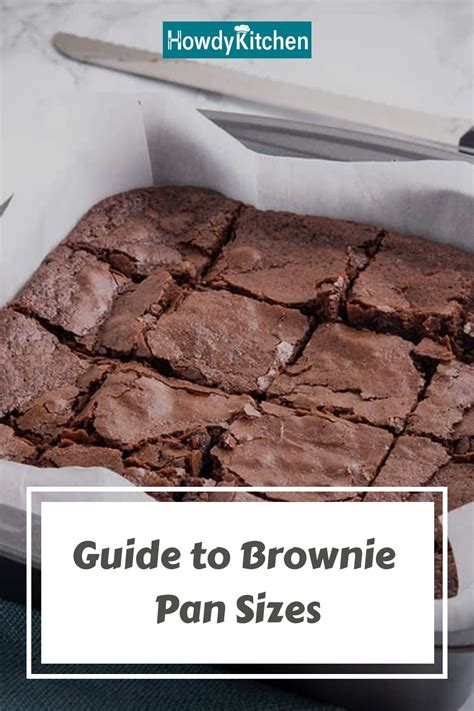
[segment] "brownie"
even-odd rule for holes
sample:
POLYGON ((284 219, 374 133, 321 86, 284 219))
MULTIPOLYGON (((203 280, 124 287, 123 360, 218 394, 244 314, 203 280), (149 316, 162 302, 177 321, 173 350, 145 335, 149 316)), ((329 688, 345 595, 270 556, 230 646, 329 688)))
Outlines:
POLYGON ((354 284, 347 303, 347 313, 349 321, 354 324, 383 331, 388 331, 416 339, 422 336, 436 337, 447 335, 454 340, 458 338, 463 322, 463 315, 474 288, 474 256, 444 244, 428 243, 420 237, 390 234, 384 237, 381 248, 354 284))
MULTIPOLYGON (((161 472, 162 476, 172 477, 176 485, 181 484, 185 480, 189 484, 189 477, 197 478, 206 475, 206 458, 219 429, 199 427, 191 430, 162 438, 156 442, 146 442, 129 454, 126 460, 127 466, 133 466, 161 472)), ((216 481, 211 479, 210 483, 214 485, 216 481)))
MULTIPOLYGON (((256 411, 252 399, 244 395, 232 395, 184 381, 166 378, 136 363, 122 365, 109 373, 89 398, 80 412, 60 434, 61 448, 53 452, 56 461, 68 454, 68 463, 72 454, 78 463, 82 450, 61 449, 72 443, 99 448, 96 453, 109 456, 111 451, 117 453, 126 466, 162 472, 163 477, 174 477, 177 483, 185 477, 203 475, 204 460, 214 440, 233 418, 239 415, 244 417, 256 411)), ((51 460, 51 451, 47 451, 40 463, 51 460)))
POLYGON ((43 263, 27 285, 13 302, 13 306, 22 312, 39 318, 46 326, 58 329, 65 339, 91 353, 133 354, 142 334, 179 295, 180 291, 169 272, 159 269, 139 283, 135 283, 113 269, 105 262, 82 250, 74 252, 67 247, 59 246, 43 263))
POLYGON ((38 462, 40 466, 57 467, 71 467, 75 466, 88 467, 104 467, 120 474, 124 474, 124 467, 120 450, 111 448, 91 445, 85 445, 71 442, 67 442, 60 446, 55 446, 47 449, 45 453, 41 456, 38 462))
POLYGON ((318 327, 312 336, 303 354, 294 365, 290 365, 283 374, 276 379, 269 389, 269 396, 278 398, 282 403, 313 411, 325 411, 350 419, 390 428, 397 432, 402 429, 408 414, 415 405, 424 381, 414 364, 411 355, 413 344, 396 336, 356 330, 345 325, 327 323, 318 327))
POLYGON ((70 334, 79 343, 90 349, 95 341, 97 329, 106 316, 121 285, 127 281, 125 277, 113 271, 109 265, 87 252, 80 250, 76 252, 61 245, 46 259, 14 302, 14 306, 26 313, 36 316, 70 334))
POLYGON ((219 492, 219 486, 217 486, 215 490, 209 492, 208 497, 210 501, 223 502, 227 501, 242 502, 258 502, 262 503, 264 500, 262 497, 254 495, 250 493, 246 492, 219 492))
POLYGON ((107 198, 93 207, 81 220, 69 236, 67 244, 75 249, 81 247, 107 258, 112 265, 127 275, 147 275, 159 267, 163 267, 175 274, 193 279, 209 265, 211 257, 227 237, 230 228, 240 206, 237 202, 213 191, 194 187, 164 187, 133 190, 107 198))
MULTIPOLYGON (((440 514, 439 499, 420 492, 411 495, 380 493, 380 486, 448 486, 451 509, 473 501, 474 437, 474 380, 472 324, 474 320, 474 257, 452 247, 391 233, 376 227, 320 217, 256 210, 210 190, 188 187, 143 188, 112 196, 93 207, 45 261, 12 303, 0 311, 0 457, 43 467, 106 467, 138 486, 179 487, 179 492, 153 492, 162 501, 397 500, 436 500, 436 515, 440 514), (229 493, 219 490, 224 486, 373 486, 370 494, 289 492, 229 493)), ((436 571, 440 569, 442 528, 436 519, 434 544, 436 571)), ((454 595, 458 586, 453 551, 449 549, 449 590, 454 595)))
MULTIPOLYGON (((373 479, 392 442, 392 436, 385 430, 324 415, 295 413, 292 409, 262 402, 261 412, 249 417, 235 419, 217 445, 212 449, 211 454, 219 464, 219 478, 230 485, 263 486, 367 486, 373 479)), ((271 499, 351 498, 350 494, 342 492, 328 497, 325 493, 307 494, 271 493, 271 499)))
POLYGON ((0 459, 18 461, 28 463, 33 462, 36 456, 36 447, 30 442, 24 438, 16 434, 13 428, 4 424, 0 424, 0 459))
POLYGON ((132 449, 149 440, 156 440, 160 437, 193 430, 201 426, 216 426, 252 406, 252 400, 244 395, 231 395, 187 382, 163 377, 144 367, 131 364, 122 366, 107 376, 99 388, 92 396, 83 410, 77 417, 77 423, 91 428, 107 443, 125 449, 132 449))
POLYGON ((145 333, 154 326, 158 318, 173 303, 181 297, 181 291, 167 271, 158 270, 137 284, 131 283, 118 295, 113 304, 109 313, 98 331, 95 346, 96 351, 103 354, 122 355, 134 355, 139 347, 143 346, 145 333))
POLYGON ((9 309, 0 310, 0 416, 24 412, 39 396, 62 387, 76 384, 77 380, 89 369, 90 363, 73 352, 64 345, 51 333, 45 329, 34 319, 9 309))
POLYGON ((211 285, 238 291, 251 296, 287 306, 314 309, 325 318, 336 319, 350 281, 367 265, 369 256, 373 253, 383 233, 379 228, 344 221, 312 216, 301 216, 285 212, 259 211, 250 207, 243 210, 237 222, 232 241, 225 246, 208 279, 211 285))
POLYGON ((152 356, 171 370, 174 375, 232 392, 264 392, 278 371, 295 356, 309 326, 307 318, 297 311, 265 303, 239 295, 221 291, 194 291, 176 309, 163 315, 146 333, 144 347, 138 351, 142 356, 152 356))
POLYGON ((441 362, 434 374, 423 398, 410 416, 408 426, 408 432, 415 434, 427 435, 448 444, 462 437, 469 437, 474 436, 474 419, 470 413, 474 405, 474 366, 455 360, 446 364, 441 362))
MULTIPOLYGON (((390 453, 373 482, 374 487, 381 486, 404 487, 433 486, 433 478, 438 472, 450 459, 448 454, 442 445, 425 437, 402 435, 396 441, 390 453)), ((387 492, 386 498, 393 500, 401 500, 410 498, 410 492, 387 492)))
MULTIPOLYGON (((440 487, 448 486, 448 510, 450 511, 461 507, 474 501, 474 463, 470 462, 450 462, 438 471, 430 482, 429 486, 440 487)), ((436 497, 437 514, 441 516, 441 502, 439 497, 436 497)))

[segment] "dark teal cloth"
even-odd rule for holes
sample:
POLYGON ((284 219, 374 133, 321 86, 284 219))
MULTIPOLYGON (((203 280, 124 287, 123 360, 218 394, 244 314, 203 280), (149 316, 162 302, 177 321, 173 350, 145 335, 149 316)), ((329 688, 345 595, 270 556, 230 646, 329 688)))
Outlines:
MULTIPOLYGON (((25 644, 26 627, 24 606, 12 602, 0 600, 0 709, 7 711, 102 711, 218 711, 258 711, 262 709, 272 711, 302 711, 311 709, 315 711, 338 711, 333 707, 321 705, 312 699, 257 680, 54 680, 25 680, 25 644)), ((40 631, 40 614, 33 610, 32 619, 33 648, 39 649, 40 631)), ((176 667, 161 666, 153 671, 169 672, 176 671, 176 667)), ((181 667, 181 671, 202 672, 203 668, 188 667, 181 667)), ((54 671, 65 672, 70 670, 55 664, 54 671)), ((74 668, 77 673, 85 669, 76 664, 74 668)), ((146 672, 148 668, 142 667, 139 671, 146 672)))

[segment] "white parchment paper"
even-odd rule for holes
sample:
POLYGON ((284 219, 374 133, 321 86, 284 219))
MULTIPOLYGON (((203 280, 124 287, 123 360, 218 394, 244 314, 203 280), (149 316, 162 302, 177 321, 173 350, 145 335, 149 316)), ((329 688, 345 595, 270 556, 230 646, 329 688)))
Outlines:
MULTIPOLYGON (((48 253, 60 241, 92 204, 110 194, 137 187, 169 184, 206 186, 264 209, 282 209, 377 224, 401 232, 420 235, 474 252, 473 190, 474 186, 474 167, 462 162, 346 163, 259 155, 249 151, 187 104, 166 100, 166 93, 141 96, 76 95, 49 104, 38 118, 38 135, 27 137, 18 145, 17 159, 3 170, 2 200, 15 193, 2 219, 1 303, 13 297, 48 253)), ((0 549, 22 559, 25 545, 24 515, 26 485, 129 485, 120 475, 97 468, 38 469, 19 464, 0 462, 0 549)), ((450 537, 459 570, 460 594, 449 602, 450 644, 474 644, 474 623, 473 504, 449 514, 450 537)), ((440 630, 440 605, 436 603, 437 626, 440 630)))

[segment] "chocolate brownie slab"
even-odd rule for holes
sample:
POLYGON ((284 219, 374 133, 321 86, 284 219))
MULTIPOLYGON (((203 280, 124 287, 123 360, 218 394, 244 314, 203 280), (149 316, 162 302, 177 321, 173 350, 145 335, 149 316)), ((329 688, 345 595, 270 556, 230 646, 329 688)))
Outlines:
POLYGON ((454 360, 446 364, 442 363, 438 366, 428 387, 424 397, 410 416, 407 431, 414 434, 426 435, 450 444, 462 437, 469 437, 474 436, 474 429, 471 429, 474 421, 470 412, 474 405, 474 366, 454 360))
POLYGON ((181 292, 168 271, 160 269, 137 284, 114 270, 105 262, 82 250, 75 252, 61 245, 47 258, 13 303, 13 306, 28 314, 38 317, 52 326, 59 327, 66 337, 70 337, 87 351, 117 354, 132 354, 137 346, 143 331, 150 327, 160 315, 181 292))
POLYGON ((325 319, 336 319, 340 305, 350 281, 367 263, 369 254, 373 253, 383 232, 375 227, 314 216, 301 216, 285 212, 259 211, 250 207, 244 209, 237 220, 234 238, 224 248, 215 266, 211 271, 208 281, 211 285, 235 290, 254 297, 287 306, 315 309, 325 319))
POLYGON ((160 187, 134 190, 107 198, 93 207, 80 221, 67 239, 67 244, 75 248, 85 248, 108 259, 111 264, 127 275, 148 275, 157 268, 164 267, 174 274, 194 278, 206 268, 212 256, 226 238, 230 227, 240 207, 239 203, 213 191, 194 187, 160 187))
POLYGON ((175 310, 164 314, 144 336, 144 347, 137 352, 141 355, 156 358, 177 376, 211 386, 217 386, 228 392, 264 392, 276 374, 295 354, 309 327, 308 319, 297 311, 265 303, 239 295, 223 291, 194 291, 175 310))
POLYGON ((434 337, 448 335, 454 340, 458 337, 461 329, 465 307, 471 297, 474 286, 474 255, 462 251, 448 245, 430 242, 419 237, 390 234, 383 238, 381 247, 366 269, 355 281, 347 302, 347 314, 350 322, 357 325, 398 334, 417 340, 424 335, 434 337))
MULTIPOLYGON (((254 486, 367 486, 373 479, 392 442, 392 435, 385 430, 324 415, 296 413, 291 409, 268 403, 261 403, 261 411, 249 417, 237 418, 211 452, 220 468, 220 478, 228 484, 254 486)), ((311 494, 272 493, 270 497, 278 499, 305 499, 351 498, 350 494, 342 492, 333 495, 321 493, 311 494)))
POLYGON ((349 419, 358 420, 400 431, 408 414, 414 406, 424 381, 414 364, 411 355, 413 344, 397 336, 357 330, 341 324, 322 324, 314 332, 301 357, 281 375, 277 377, 267 393, 283 403, 312 411, 326 411, 349 419))
MULTIPOLYGON (((177 187, 140 189, 108 198, 91 209, 61 245, 46 260, 12 305, 0 312, 0 456, 43 466, 105 466, 138 485, 183 487, 183 493, 156 495, 163 500, 205 498, 208 492, 184 493, 187 485, 203 485, 215 492, 224 484, 259 486, 375 485, 420 485, 446 481, 454 502, 471 500, 474 429, 472 350, 473 256, 423 239, 389 234, 375 227, 310 216, 256 210, 205 189, 177 187)), ((361 500, 361 495, 333 493, 312 498, 361 500)), ((272 493, 269 499, 307 499, 309 494, 272 493)), ((262 501, 262 495, 238 494, 232 500, 262 501)))

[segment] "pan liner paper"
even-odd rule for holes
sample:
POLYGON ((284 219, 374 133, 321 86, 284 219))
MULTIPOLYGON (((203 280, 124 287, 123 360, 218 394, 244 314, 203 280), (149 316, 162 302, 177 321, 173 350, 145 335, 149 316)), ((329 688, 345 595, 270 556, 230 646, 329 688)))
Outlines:
MULTIPOLYGON (((50 102, 38 119, 37 135, 9 141, 0 203, 14 195, 0 222, 2 226, 2 304, 14 297, 46 256, 64 238, 90 206, 109 195, 125 190, 153 185, 194 185, 213 189, 262 209, 285 210, 377 224, 401 233, 416 234, 474 252, 473 197, 474 167, 462 162, 343 162, 262 155, 252 152, 206 119, 189 104, 179 102, 164 88, 157 94, 134 96, 75 94, 50 102)), ((60 469, 46 469, 0 460, 0 552, 20 561, 25 559, 25 486, 132 486, 122 476, 102 468, 67 467, 60 469)), ((449 600, 449 645, 474 645, 474 570, 473 553, 474 503, 449 513, 449 535, 458 568, 459 594, 449 600)), ((442 601, 436 601, 436 639, 440 639, 442 601)), ((33 512, 33 534, 38 528, 39 506, 33 512)), ((111 498, 100 492, 88 495, 95 500, 111 498)), ((33 545, 33 562, 39 564, 39 549, 33 545)), ((134 498, 153 502, 146 494, 136 492, 134 498)), ((57 499, 69 498, 58 493, 57 499)))

